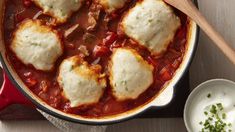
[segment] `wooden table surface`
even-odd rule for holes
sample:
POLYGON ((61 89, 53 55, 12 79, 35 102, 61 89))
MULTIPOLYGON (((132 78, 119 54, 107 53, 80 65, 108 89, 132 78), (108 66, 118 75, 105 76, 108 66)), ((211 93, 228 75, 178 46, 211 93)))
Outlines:
MULTIPOLYGON (((230 63, 223 55, 212 43, 206 36, 202 31, 200 35, 199 46, 197 52, 190 70, 190 82, 192 87, 196 86, 200 83, 209 79, 216 78, 224 78, 229 79, 235 81, 235 66, 230 63)), ((224 36, 226 40, 232 44, 233 48, 235 48, 235 0, 199 0, 199 5, 200 9, 214 27, 224 36)), ((186 131, 183 121, 183 119, 138 119, 134 120, 120 124, 108 127, 107 132, 127 132, 131 131, 140 132, 182 132, 186 131)), ((60 131, 52 125, 47 121, 11 121, 9 122, 0 122, 0 131, 3 132, 55 132, 60 131)))

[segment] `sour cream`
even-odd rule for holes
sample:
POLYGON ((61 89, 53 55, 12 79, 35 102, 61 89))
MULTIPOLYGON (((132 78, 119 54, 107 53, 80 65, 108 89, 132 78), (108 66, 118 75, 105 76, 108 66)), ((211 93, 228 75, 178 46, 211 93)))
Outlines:
POLYGON ((227 80, 217 79, 215 80, 208 81, 200 85, 193 91, 188 99, 187 104, 186 102, 184 117, 186 126, 189 132, 200 132, 204 126, 199 123, 201 122, 205 122, 205 120, 209 117, 204 114, 205 111, 210 111, 211 106, 216 104, 221 103, 223 107, 223 109, 219 114, 223 115, 221 114, 225 113, 227 118, 223 119, 224 124, 225 123, 230 123, 233 125, 230 127, 226 127, 227 132, 229 129, 233 131, 235 130, 235 83, 227 80))

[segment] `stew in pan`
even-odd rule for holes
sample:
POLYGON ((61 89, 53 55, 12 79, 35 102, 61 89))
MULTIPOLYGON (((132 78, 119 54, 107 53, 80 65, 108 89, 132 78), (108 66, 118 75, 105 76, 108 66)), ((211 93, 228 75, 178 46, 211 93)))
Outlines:
POLYGON ((19 76, 32 92, 52 107, 64 112, 90 118, 97 118, 122 113, 133 109, 148 102, 162 90, 163 86, 173 77, 175 72, 180 65, 187 47, 188 17, 159 0, 6 0, 6 4, 4 22, 4 35, 8 59, 19 76))

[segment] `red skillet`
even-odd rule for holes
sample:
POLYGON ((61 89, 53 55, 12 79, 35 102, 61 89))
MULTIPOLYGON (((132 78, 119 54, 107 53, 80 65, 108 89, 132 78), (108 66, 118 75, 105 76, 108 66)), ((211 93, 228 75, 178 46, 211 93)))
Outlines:
POLYGON ((32 107, 34 107, 34 105, 24 96, 20 93, 20 91, 15 88, 15 87, 8 78, 8 77, 3 71, 2 75, 3 73, 3 83, 1 87, 0 94, 0 111, 13 104, 20 104, 32 107))

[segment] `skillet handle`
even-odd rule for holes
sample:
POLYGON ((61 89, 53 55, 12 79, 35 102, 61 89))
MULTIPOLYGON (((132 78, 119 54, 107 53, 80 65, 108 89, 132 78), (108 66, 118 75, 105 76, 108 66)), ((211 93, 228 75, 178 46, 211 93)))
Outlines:
POLYGON ((20 104, 32 107, 34 106, 27 98, 22 95, 19 90, 15 88, 15 87, 11 82, 5 72, 1 73, 3 74, 3 82, 0 92, 0 110, 2 110, 9 106, 9 105, 16 104, 20 104))
POLYGON ((174 86, 169 86, 163 91, 162 92, 152 103, 151 106, 154 107, 162 107, 167 105, 170 104, 174 97, 174 86))

